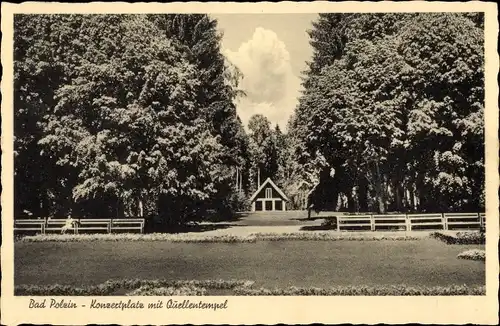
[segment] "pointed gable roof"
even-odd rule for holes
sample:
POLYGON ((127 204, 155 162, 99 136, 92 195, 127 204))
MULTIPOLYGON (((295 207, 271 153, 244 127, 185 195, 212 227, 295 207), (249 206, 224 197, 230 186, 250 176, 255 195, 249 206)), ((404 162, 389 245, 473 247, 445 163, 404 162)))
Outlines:
POLYGON ((274 182, 269 178, 267 178, 256 191, 251 197, 250 200, 252 202, 262 190, 265 186, 269 184, 270 185, 282 196, 285 201, 289 201, 288 197, 284 194, 274 182))

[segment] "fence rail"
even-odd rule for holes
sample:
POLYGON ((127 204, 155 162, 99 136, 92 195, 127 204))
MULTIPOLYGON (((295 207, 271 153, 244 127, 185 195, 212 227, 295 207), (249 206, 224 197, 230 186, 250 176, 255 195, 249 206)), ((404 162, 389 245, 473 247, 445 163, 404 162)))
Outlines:
MULTIPOLYGON (((486 213, 438 213, 436 214, 371 214, 349 215, 337 216, 337 231, 364 231, 397 230, 415 231, 436 230, 462 230, 485 229, 486 225, 486 213)), ((76 234, 88 232, 104 232, 109 233, 125 231, 138 231, 144 234, 145 219, 139 218, 126 218, 122 219, 74 219, 74 224, 68 228, 66 219, 22 219, 14 221, 14 232, 20 232, 24 231, 37 232, 43 234, 54 232, 61 232, 66 228, 66 232, 72 232, 76 234)))
POLYGON ((337 216, 337 231, 364 231, 391 230, 421 231, 438 230, 467 230, 484 229, 486 225, 486 213, 433 213, 431 214, 383 214, 347 215, 337 216))
POLYGON ((144 232, 145 219, 137 218, 126 218, 124 219, 74 219, 72 224, 68 226, 67 219, 22 219, 14 221, 14 231, 19 232, 34 231, 42 234, 58 232, 70 232, 75 234, 84 233, 89 231, 111 233, 114 231, 138 231, 143 234, 144 232))

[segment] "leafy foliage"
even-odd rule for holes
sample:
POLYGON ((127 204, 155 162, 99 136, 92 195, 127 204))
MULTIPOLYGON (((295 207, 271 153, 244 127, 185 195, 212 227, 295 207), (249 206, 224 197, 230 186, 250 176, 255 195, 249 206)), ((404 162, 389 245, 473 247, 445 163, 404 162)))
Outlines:
POLYGON ((484 136, 483 132, 484 88, 483 71, 484 57, 482 41, 481 16, 451 14, 322 14, 310 34, 315 56, 304 81, 305 91, 295 115, 293 133, 298 136, 296 157, 302 166, 316 158, 323 157, 327 164, 319 168, 323 170, 335 170, 334 178, 323 172, 318 192, 326 185, 333 189, 334 201, 326 204, 323 194, 315 199, 319 206, 337 208, 337 193, 346 198, 348 210, 363 211, 412 210, 435 211, 480 210, 484 205, 484 136), (329 33, 336 41, 329 44, 324 40, 329 33))
POLYGON ((459 259, 463 259, 481 261, 485 261, 486 259, 486 254, 485 250, 473 249, 472 250, 468 250, 461 253, 456 257, 459 259))
POLYGON ((226 64, 219 48, 220 38, 216 30, 216 22, 205 15, 154 15, 38 15, 34 17, 16 16, 15 54, 16 130, 16 167, 17 211, 35 211, 36 215, 76 214, 82 216, 117 217, 143 214, 157 216, 160 225, 182 224, 199 218, 211 204, 230 197, 233 190, 230 177, 232 166, 239 165, 246 149, 245 136, 232 102, 237 95, 237 77, 234 70, 226 64), (47 173, 38 173, 40 164, 47 173))

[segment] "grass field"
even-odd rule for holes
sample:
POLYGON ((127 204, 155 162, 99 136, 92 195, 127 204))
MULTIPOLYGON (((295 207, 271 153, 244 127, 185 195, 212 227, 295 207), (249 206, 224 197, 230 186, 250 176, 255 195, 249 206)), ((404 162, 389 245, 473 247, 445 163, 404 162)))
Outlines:
POLYGON ((146 279, 168 278, 173 280, 208 279, 245 279, 254 280, 257 286, 272 287, 305 286, 326 287, 338 285, 381 285, 402 284, 420 286, 473 285, 485 285, 485 262, 456 259, 458 254, 469 249, 485 249, 480 245, 447 245, 435 239, 423 239, 407 241, 288 241, 227 244, 221 243, 198 244, 194 243, 149 242, 86 242, 64 243, 51 242, 29 243, 15 242, 15 284, 49 285, 57 283, 77 286, 103 283, 109 279, 135 278, 146 279))

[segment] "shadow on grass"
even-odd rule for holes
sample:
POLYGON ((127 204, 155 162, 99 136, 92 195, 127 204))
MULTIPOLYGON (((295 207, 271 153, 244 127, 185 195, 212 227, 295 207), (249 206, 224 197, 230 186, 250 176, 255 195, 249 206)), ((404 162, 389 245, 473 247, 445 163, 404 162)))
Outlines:
POLYGON ((248 213, 235 213, 230 216, 221 216, 219 215, 209 216, 204 220, 207 222, 211 223, 230 222, 238 222, 249 215, 248 213))
POLYGON ((193 224, 189 225, 177 226, 159 227, 149 230, 146 233, 158 232, 171 234, 186 233, 200 233, 204 232, 230 228, 240 226, 242 225, 237 225, 226 223, 207 223, 205 224, 193 224))
POLYGON ((322 231, 337 230, 337 228, 338 227, 334 226, 314 225, 312 226, 304 226, 299 229, 302 231, 322 231))
POLYGON ((231 227, 235 227, 237 225, 225 223, 218 223, 216 224, 204 224, 192 225, 178 231, 178 233, 183 232, 204 232, 217 230, 222 229, 226 229, 231 227))
POLYGON ((289 220, 304 221, 311 221, 322 220, 327 218, 329 217, 322 217, 316 216, 318 217, 304 218, 293 218, 289 220))

